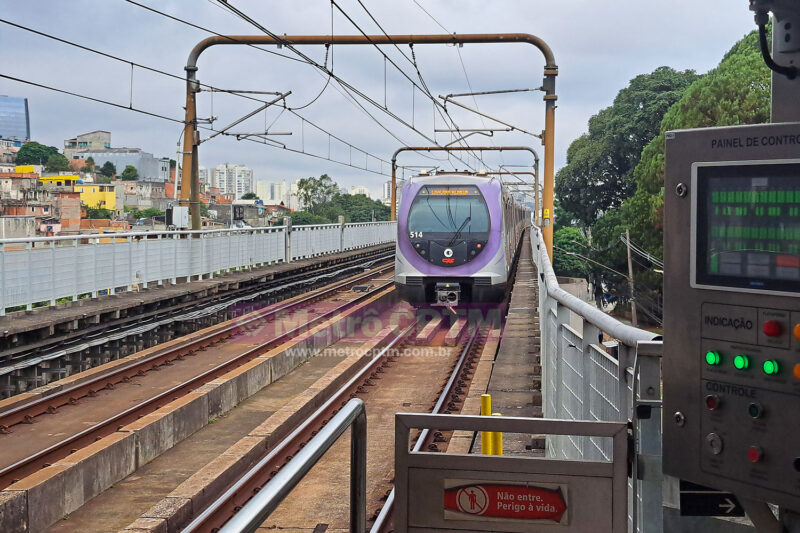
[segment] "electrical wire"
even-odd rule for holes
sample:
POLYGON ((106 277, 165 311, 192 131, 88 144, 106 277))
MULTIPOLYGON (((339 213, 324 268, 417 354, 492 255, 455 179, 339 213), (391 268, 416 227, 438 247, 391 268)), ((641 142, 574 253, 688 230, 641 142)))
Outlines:
MULTIPOLYGON (((413 126, 385 108, 364 93, 347 82, 323 67, 305 54, 296 49, 292 44, 268 29, 225 0, 217 0, 222 6, 274 39, 283 46, 287 48, 302 58, 309 64, 329 74, 347 91, 351 91, 355 93, 360 97, 387 114, 399 122, 417 133, 427 140, 438 145, 438 143, 413 126)), ((386 131, 405 146, 410 146, 400 139, 379 122, 375 121, 386 131)), ((457 158, 466 164, 468 164, 459 158, 457 158)))
MULTIPOLYGON (((383 56, 385 61, 389 61, 401 74, 412 83, 412 86, 417 88, 427 96, 433 103, 436 110, 445 123, 449 122, 452 127, 457 130, 459 129, 454 119, 450 116, 449 112, 445 106, 438 102, 428 87, 422 75, 417 63, 414 51, 413 44, 409 45, 411 53, 411 57, 404 53, 382 26, 361 0, 356 0, 383 34, 406 60, 410 62, 414 68, 421 85, 421 87, 414 82, 403 70, 378 47, 378 45, 370 40, 368 34, 333 0, 331 2, 353 25, 376 49, 383 56)), ((473 150, 471 154, 485 164, 477 155, 473 150)), ((462 139, 458 142, 463 146, 468 146, 462 139)))
MULTIPOLYGON (((298 62, 317 65, 313 61, 309 62, 298 58, 276 52, 265 48, 241 41, 230 36, 224 35, 208 28, 188 21, 133 0, 123 0, 130 4, 179 23, 229 40, 234 43, 244 45, 259 51, 298 62)), ((335 86, 331 86, 348 101, 358 108, 396 140, 405 146, 410 146, 384 126, 379 120, 366 110, 363 105, 342 86, 342 90, 335 86)), ((354 92, 372 104, 380 108, 381 106, 353 87, 354 92)), ((450 157, 441 159, 424 153, 418 155, 433 161, 445 161, 450 157)), ((391 113, 391 117, 396 119, 408 127, 412 127, 391 113)), ((417 133, 430 140, 421 132, 415 129, 417 133)), ((318 75, 326 76, 316 68, 318 75)), ((330 75, 341 84, 337 76, 330 75)), ((224 11, 230 13, 221 6, 218 6, 224 11)))

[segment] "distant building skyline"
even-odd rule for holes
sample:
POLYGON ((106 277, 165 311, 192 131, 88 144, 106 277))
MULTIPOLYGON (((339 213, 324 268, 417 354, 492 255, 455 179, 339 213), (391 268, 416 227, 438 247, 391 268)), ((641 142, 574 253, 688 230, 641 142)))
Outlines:
POLYGON ((5 139, 23 141, 30 140, 31 136, 30 127, 30 120, 28 102, 27 98, 12 97, 4 95, 0 95, 0 138, 5 139))

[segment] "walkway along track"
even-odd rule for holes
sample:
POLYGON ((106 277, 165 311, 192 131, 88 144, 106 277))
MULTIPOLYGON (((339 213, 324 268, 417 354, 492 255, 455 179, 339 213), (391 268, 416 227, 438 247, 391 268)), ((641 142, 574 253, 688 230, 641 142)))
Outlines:
MULTIPOLYGON (((46 414, 55 415, 60 407, 77 404, 82 398, 93 397, 100 391, 113 391, 115 387, 177 362, 221 343, 228 342, 237 335, 271 320, 279 320, 281 315, 331 296, 338 292, 377 277, 390 270, 389 265, 350 278, 292 300, 203 331, 191 336, 184 342, 174 342, 154 350, 152 354, 128 364, 113 365, 110 372, 102 373, 46 396, 12 408, 0 414, 0 428, 8 430, 18 424, 29 423, 46 414)), ((0 488, 7 487, 16 481, 48 465, 105 436, 201 386, 307 331, 313 326, 356 308, 374 296, 376 292, 390 286, 392 282, 384 282, 372 291, 366 292, 349 301, 337 306, 282 334, 257 345, 158 394, 69 436, 60 441, 0 469, 0 488)), ((0 444, 4 437, 0 434, 0 444)))
MULTIPOLYGON (((385 450, 381 457, 375 458, 375 432, 382 428, 384 433, 392 434, 394 412, 408 406, 412 397, 420 403, 425 403, 426 391, 435 401, 431 412, 458 412, 472 374, 472 360, 481 350, 487 335, 487 328, 473 327, 468 339, 452 349, 439 361, 429 357, 431 364, 415 364, 410 360, 419 358, 403 356, 402 351, 417 331, 417 325, 413 324, 394 337, 376 356, 308 418, 296 427, 288 437, 279 443, 182 531, 187 532, 215 531, 227 521, 285 465, 338 411, 351 398, 362 396, 368 407, 373 452, 370 457, 370 467, 378 469, 367 476, 375 481, 368 493, 367 507, 377 509, 372 518, 378 517, 380 503, 390 493, 392 480, 387 476, 392 469, 393 441, 379 443, 385 450), (403 377, 408 381, 420 381, 420 389, 409 389, 407 383, 400 396, 392 387, 403 377), (434 389, 426 389, 419 371, 424 371, 442 387, 437 396, 434 389), (449 376, 443 386, 439 380, 444 369, 449 368, 449 376)), ((345 483, 347 468, 337 461, 348 456, 349 445, 341 439, 335 446, 340 448, 337 457, 323 457, 321 463, 330 463, 324 473, 309 476, 297 490, 302 493, 288 497, 289 508, 281 508, 264 524, 289 530, 314 528, 318 520, 337 523, 330 528, 338 530, 342 527, 337 518, 349 516, 340 509, 343 502, 346 510, 346 491, 339 493, 338 501, 324 500, 317 492, 334 491, 336 482, 345 483), (338 516, 315 516, 315 508, 338 516), (333 474, 336 479, 328 479, 326 474, 333 474)), ((448 436, 438 432, 418 434, 416 445, 436 452, 448 436)), ((445 333, 440 329, 437 336, 440 341, 445 333)), ((468 328, 462 323, 460 327, 465 333, 468 328)))

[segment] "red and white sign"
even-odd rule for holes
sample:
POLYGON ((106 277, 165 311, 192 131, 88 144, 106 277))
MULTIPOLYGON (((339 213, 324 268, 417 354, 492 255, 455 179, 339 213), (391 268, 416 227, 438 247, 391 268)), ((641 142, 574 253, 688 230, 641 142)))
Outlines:
POLYGON ((444 510, 475 517, 528 520, 540 520, 560 523, 568 507, 561 488, 552 489, 548 488, 522 485, 482 483, 446 488, 444 492, 444 510))

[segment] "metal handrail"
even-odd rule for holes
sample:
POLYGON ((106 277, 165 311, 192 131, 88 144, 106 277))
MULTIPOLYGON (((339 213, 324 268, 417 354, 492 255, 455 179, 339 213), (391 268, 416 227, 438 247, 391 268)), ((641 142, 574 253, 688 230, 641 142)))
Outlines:
POLYGON ((560 288, 544 245, 541 229, 534 226, 533 229, 537 240, 531 239, 531 243, 534 248, 533 255, 539 258, 538 264, 540 280, 545 285, 548 296, 554 299, 559 303, 579 315, 585 320, 627 346, 635 347, 639 341, 649 341, 659 339, 659 335, 655 333, 624 324, 597 308, 560 288))
MULTIPOLYGON (((304 446, 286 466, 279 470, 275 477, 265 486, 230 520, 225 524, 220 533, 254 532, 278 506, 345 431, 348 427, 352 426, 351 445, 350 490, 350 532, 364 533, 366 529, 366 470, 367 422, 365 406, 361 399, 353 398, 304 446)), ((203 519, 202 514, 196 521, 203 519)))

